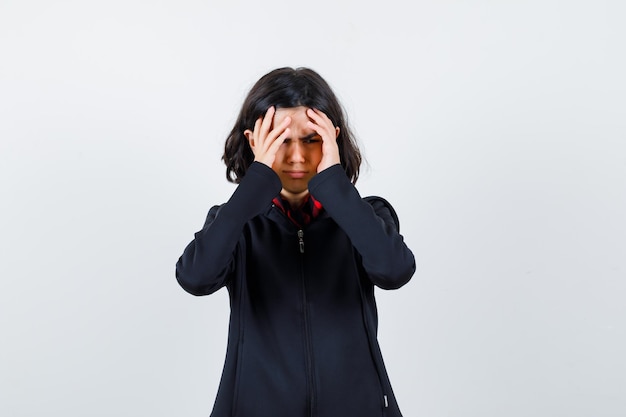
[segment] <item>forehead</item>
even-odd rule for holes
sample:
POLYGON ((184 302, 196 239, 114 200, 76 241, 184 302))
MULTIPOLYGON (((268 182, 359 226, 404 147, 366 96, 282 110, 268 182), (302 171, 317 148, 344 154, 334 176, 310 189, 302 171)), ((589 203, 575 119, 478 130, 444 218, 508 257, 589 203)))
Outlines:
POLYGON ((306 123, 310 119, 306 114, 307 107, 300 106, 298 107, 284 108, 280 108, 276 109, 274 116, 274 123, 278 124, 284 120, 288 115, 292 120, 292 124, 306 123))

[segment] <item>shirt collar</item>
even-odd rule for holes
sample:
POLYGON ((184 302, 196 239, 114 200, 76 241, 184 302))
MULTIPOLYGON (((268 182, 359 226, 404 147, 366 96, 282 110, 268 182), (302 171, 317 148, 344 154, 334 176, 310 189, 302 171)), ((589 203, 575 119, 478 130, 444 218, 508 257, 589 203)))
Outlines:
POLYGON ((280 209, 296 226, 303 227, 307 225, 320 214, 323 209, 322 204, 309 194, 308 194, 300 207, 293 209, 289 202, 280 195, 274 198, 273 201, 274 205, 280 209))

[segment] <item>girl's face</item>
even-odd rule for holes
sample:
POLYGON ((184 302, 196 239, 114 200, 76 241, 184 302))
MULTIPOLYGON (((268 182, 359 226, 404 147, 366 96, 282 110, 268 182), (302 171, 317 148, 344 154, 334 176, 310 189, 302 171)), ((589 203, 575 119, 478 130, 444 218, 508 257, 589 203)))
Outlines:
POLYGON ((322 158, 322 139, 314 130, 306 125, 310 120, 306 113, 307 108, 302 106, 293 108, 281 108, 277 109, 274 116, 273 125, 277 126, 287 117, 292 118, 289 125, 290 135, 284 141, 277 152, 272 168, 280 178, 283 189, 281 194, 289 200, 299 200, 308 194, 308 182, 317 172, 317 168, 322 158))

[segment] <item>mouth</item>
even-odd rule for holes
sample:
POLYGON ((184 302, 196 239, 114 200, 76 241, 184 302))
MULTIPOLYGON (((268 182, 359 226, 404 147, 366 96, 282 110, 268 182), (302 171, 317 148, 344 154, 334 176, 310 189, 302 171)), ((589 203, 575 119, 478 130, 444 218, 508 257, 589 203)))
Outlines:
POLYGON ((303 178, 307 175, 307 171, 291 170, 289 171, 284 171, 284 173, 293 179, 299 179, 303 178))

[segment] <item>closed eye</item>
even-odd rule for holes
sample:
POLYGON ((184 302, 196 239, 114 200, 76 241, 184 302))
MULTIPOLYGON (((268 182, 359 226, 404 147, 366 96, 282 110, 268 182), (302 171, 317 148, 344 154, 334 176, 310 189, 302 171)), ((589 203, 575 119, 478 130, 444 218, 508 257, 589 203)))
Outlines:
POLYGON ((306 144, 309 144, 321 142, 321 139, 317 138, 306 138, 308 139, 303 139, 302 142, 306 144))
MULTIPOLYGON (((312 144, 322 142, 322 138, 318 135, 315 133, 300 138, 299 141, 304 144, 312 144)), ((285 138, 282 143, 284 144, 288 144, 292 142, 292 138, 285 138)))
POLYGON ((302 143, 307 144, 317 143, 322 141, 321 137, 318 134, 314 133, 312 134, 311 134, 301 138, 302 143))

